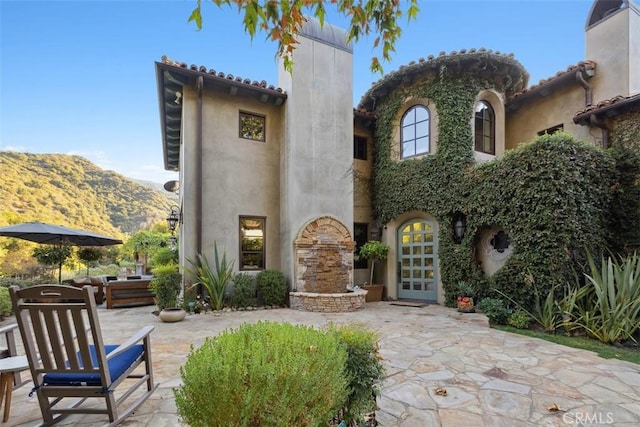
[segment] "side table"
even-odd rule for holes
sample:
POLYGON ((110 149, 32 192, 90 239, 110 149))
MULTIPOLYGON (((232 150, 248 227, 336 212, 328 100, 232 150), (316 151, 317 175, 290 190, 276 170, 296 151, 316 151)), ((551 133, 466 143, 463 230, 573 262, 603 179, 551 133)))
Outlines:
POLYGON ((1 359, 0 360, 0 403, 1 405, 4 397, 4 412, 2 420, 3 423, 7 421, 9 417, 10 411, 11 400, 13 388, 14 373, 29 369, 28 361, 26 356, 15 356, 1 359))

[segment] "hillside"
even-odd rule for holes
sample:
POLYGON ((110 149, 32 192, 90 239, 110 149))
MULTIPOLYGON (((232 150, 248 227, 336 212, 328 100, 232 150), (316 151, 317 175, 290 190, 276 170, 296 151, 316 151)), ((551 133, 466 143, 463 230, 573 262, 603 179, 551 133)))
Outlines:
POLYGON ((141 184, 112 171, 105 171, 82 157, 58 154, 36 154, 0 151, 0 226, 18 222, 39 221, 88 230, 114 237, 124 238, 128 235, 165 219, 172 205, 176 203, 175 196, 141 184))

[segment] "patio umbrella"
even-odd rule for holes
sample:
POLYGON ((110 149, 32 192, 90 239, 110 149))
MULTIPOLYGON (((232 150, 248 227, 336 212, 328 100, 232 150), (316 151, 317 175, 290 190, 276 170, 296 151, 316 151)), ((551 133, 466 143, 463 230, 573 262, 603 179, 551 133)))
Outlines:
MULTIPOLYGON (((123 244, 122 240, 113 238, 87 231, 81 230, 39 222, 31 222, 27 223, 17 224, 0 228, 0 236, 12 237, 44 244, 84 246, 105 246, 123 244)), ((61 277, 61 264, 59 267, 59 282, 61 277)))

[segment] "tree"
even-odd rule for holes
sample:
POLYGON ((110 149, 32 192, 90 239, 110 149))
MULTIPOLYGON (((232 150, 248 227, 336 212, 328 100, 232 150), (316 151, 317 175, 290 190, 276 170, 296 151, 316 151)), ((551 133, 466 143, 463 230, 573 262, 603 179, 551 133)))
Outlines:
POLYGON ((89 268, 96 265, 97 261, 101 259, 104 254, 103 250, 98 248, 90 247, 86 247, 78 251, 78 258, 86 265, 87 269, 87 278, 89 275, 89 268))
MULTIPOLYGON (((304 9, 311 12, 323 25, 326 12, 325 4, 335 4, 340 13, 350 18, 350 25, 347 35, 347 42, 357 42, 360 36, 365 36, 373 33, 378 34, 373 43, 374 50, 382 44, 382 59, 389 62, 391 52, 395 52, 395 44, 402 32, 398 22, 405 15, 408 20, 415 19, 419 10, 417 0, 406 0, 406 11, 399 0, 284 0, 265 1, 263 5, 257 0, 210 0, 218 6, 235 4, 244 14, 243 22, 245 30, 253 40, 257 30, 265 31, 270 39, 278 42, 278 55, 283 58, 285 69, 291 73, 293 64, 291 57, 297 43, 296 37, 305 19, 304 9)), ((202 15, 201 0, 197 0, 197 6, 192 12, 188 21, 193 21, 200 30, 203 20, 202 15)), ((384 72, 377 56, 373 56, 370 69, 375 72, 384 72)))
POLYGON ((61 283, 61 273, 62 265, 67 258, 71 255, 71 247, 64 245, 59 246, 51 246, 34 248, 33 253, 33 257, 41 264, 49 266, 58 266, 58 282, 61 283))
POLYGON ((148 258, 153 256, 162 246, 166 241, 166 234, 154 232, 147 230, 142 230, 132 235, 125 243, 123 248, 123 252, 133 253, 134 261, 143 263, 143 272, 146 273, 148 265, 148 258))

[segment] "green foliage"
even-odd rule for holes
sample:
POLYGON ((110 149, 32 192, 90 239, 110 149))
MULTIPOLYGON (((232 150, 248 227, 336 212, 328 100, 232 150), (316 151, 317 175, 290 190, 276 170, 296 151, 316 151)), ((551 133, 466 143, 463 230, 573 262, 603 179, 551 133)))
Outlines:
POLYGON ((363 325, 354 324, 354 325, 331 326, 330 330, 338 336, 340 340, 346 345, 348 356, 346 363, 346 374, 349 381, 349 394, 346 401, 343 414, 346 425, 360 425, 363 421, 363 414, 375 411, 376 407, 376 399, 380 394, 381 383, 384 378, 385 370, 377 350, 378 335, 363 325))
POLYGON ((640 327, 640 256, 636 253, 623 259, 616 259, 610 256, 602 257, 599 267, 589 253, 588 258, 590 274, 585 274, 587 283, 575 291, 574 322, 586 330, 588 335, 605 343, 611 343, 628 340, 636 341, 633 335, 640 327))
POLYGON ((212 268, 205 254, 197 254, 197 260, 187 259, 192 268, 185 267, 186 271, 194 275, 199 281, 192 286, 200 284, 205 289, 211 300, 211 307, 216 310, 222 309, 224 305, 225 295, 228 285, 232 279, 234 262, 228 263, 226 257, 226 252, 224 252, 220 260, 216 242, 214 242, 214 267, 212 268))
POLYGON ((61 246, 55 246, 49 245, 47 246, 42 246, 34 248, 33 253, 33 257, 37 259, 40 264, 51 266, 57 266, 63 263, 68 258, 71 256, 72 251, 70 246, 63 245, 61 246))
POLYGON ((95 266, 99 260, 103 257, 104 253, 103 249, 91 247, 85 247, 80 249, 76 252, 78 257, 87 267, 87 276, 89 276, 89 270, 90 266, 95 266))
POLYGON ((371 262, 370 277, 370 284, 373 284, 374 270, 375 265, 377 261, 384 260, 387 258, 390 247, 382 242, 375 240, 370 240, 360 247, 358 256, 371 262))
POLYGON ((475 293, 474 289, 471 285, 464 281, 459 281, 456 287, 456 296, 467 297, 473 297, 475 293))
POLYGON ((177 250, 172 251, 169 247, 160 247, 155 253, 150 261, 152 266, 164 265, 172 263, 179 263, 179 254, 177 250))
MULTIPOLYGON (((401 2, 394 0, 365 0, 361 2, 316 0, 288 2, 267 2, 263 5, 256 1, 232 0, 211 0, 218 6, 236 4, 239 12, 243 12, 243 23, 245 31, 253 38, 258 30, 264 31, 270 39, 278 41, 278 55, 282 57, 285 70, 292 72, 293 63, 291 56, 297 42, 297 35, 304 21, 304 15, 313 14, 324 25, 325 5, 335 2, 339 13, 349 18, 350 22, 346 43, 357 42, 361 36, 366 36, 372 33, 376 35, 373 48, 381 47, 383 60, 389 61, 402 32, 398 20, 404 16, 409 20, 414 19, 419 11, 418 0, 409 0, 406 12, 401 2)), ((194 22, 198 29, 202 28, 203 20, 200 0, 198 0, 196 7, 191 13, 187 21, 194 22)), ((371 59, 371 71, 382 73, 382 68, 377 57, 371 59)))
POLYGON ((256 293, 256 288, 254 276, 246 273, 238 273, 233 278, 233 284, 232 305, 235 307, 246 307, 250 305, 254 302, 256 293))
POLYGON ((9 289, 6 287, 0 286, 0 320, 4 319, 4 318, 9 316, 12 312, 12 303, 10 298, 9 289))
POLYGON ((525 310, 519 309, 509 315, 507 323, 509 325, 519 329, 528 329, 531 321, 531 317, 525 310))
POLYGON ((435 58, 399 71, 371 88, 359 104, 372 107, 375 97, 376 128, 373 188, 374 217, 385 224, 407 212, 416 211, 430 213, 441 225, 451 224, 456 212, 464 213, 467 219, 465 236, 460 244, 454 243, 452 231, 438 234, 439 269, 448 305, 455 305, 456 286, 459 281, 466 281, 476 289, 476 298, 490 297, 494 288, 502 291, 524 306, 532 306, 533 290, 525 284, 526 272, 531 271, 537 278, 541 293, 545 294, 554 287, 561 289, 573 280, 574 270, 581 274, 586 263, 585 249, 600 250, 616 240, 624 239, 610 221, 613 193, 619 178, 612 154, 590 144, 579 142, 563 132, 540 136, 533 141, 506 152, 500 159, 480 164, 473 162, 473 130, 469 123, 477 95, 488 88, 507 95, 524 87, 526 72, 511 58, 489 53, 476 53, 435 58), (425 99, 437 105, 438 123, 437 151, 421 158, 398 161, 397 132, 398 121, 407 107, 407 99, 425 99), (490 277, 485 275, 475 255, 474 247, 482 231, 497 225, 507 228, 514 251, 503 267, 490 277), (406 73, 410 84, 396 84, 406 73), (419 78, 415 78, 418 66, 422 71, 419 78), (490 66, 492 74, 485 72, 490 66), (496 79, 499 75, 509 79, 496 79))
POLYGON ((487 317, 489 321, 490 325, 498 324, 499 325, 505 325, 507 322, 509 314, 509 310, 505 306, 503 300, 496 298, 484 298, 477 304, 477 308, 481 310, 487 317))
POLYGON ((528 310, 521 304, 503 292, 497 291, 500 295, 507 299, 519 308, 520 311, 523 311, 547 332, 554 332, 559 325, 562 324, 562 312, 560 309, 561 303, 556 300, 557 285, 546 291, 546 296, 541 293, 536 285, 534 276, 528 271, 525 280, 528 288, 533 290, 533 311, 528 310))
POLYGON ((157 301, 158 309, 162 310, 166 308, 173 308, 178 306, 177 300, 180 293, 182 281, 182 277, 177 264, 169 264, 155 267, 153 271, 154 277, 150 282, 149 287, 154 293, 157 301))
MULTIPOLYGON (((161 222, 166 233, 166 217, 170 207, 175 202, 159 183, 157 188, 141 184, 112 171, 103 170, 82 157, 62 154, 40 154, 0 151, 3 184, 0 188, 0 206, 11 208, 0 212, 0 226, 32 221, 39 221, 92 231, 105 235, 126 240, 127 235, 161 222)), ((0 275, 37 275, 33 268, 37 264, 30 254, 34 244, 20 239, 0 238, 0 275)), ((100 261, 108 264, 116 261, 113 252, 117 253, 121 246, 108 247, 106 259, 100 261)))
POLYGON ((174 390, 176 404, 179 416, 187 425, 196 426, 323 426, 343 406, 348 394, 345 366, 347 362, 347 350, 336 334, 318 330, 308 326, 269 322, 259 322, 255 324, 244 324, 234 330, 227 330, 213 338, 208 338, 201 347, 192 349, 184 366, 179 369, 183 384, 174 390))
POLYGON ((259 295, 265 305, 270 305, 279 306, 283 305, 286 301, 288 289, 285 277, 283 273, 277 270, 270 269, 259 272, 256 278, 259 295))

